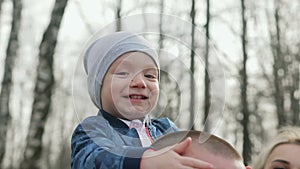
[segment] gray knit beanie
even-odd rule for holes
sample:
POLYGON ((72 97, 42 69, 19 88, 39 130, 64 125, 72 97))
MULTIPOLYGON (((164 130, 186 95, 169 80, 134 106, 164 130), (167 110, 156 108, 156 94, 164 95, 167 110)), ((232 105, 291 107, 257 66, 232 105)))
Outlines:
POLYGON ((145 53, 151 57, 154 61, 159 70, 159 61, 158 56, 155 50, 151 46, 147 40, 142 37, 132 33, 126 32, 117 32, 112 34, 102 37, 91 44, 87 50, 84 57, 84 67, 88 77, 87 78, 88 91, 91 99, 96 106, 100 109, 102 108, 101 101, 101 86, 106 73, 113 62, 119 57, 124 54, 128 52, 136 51, 145 53))

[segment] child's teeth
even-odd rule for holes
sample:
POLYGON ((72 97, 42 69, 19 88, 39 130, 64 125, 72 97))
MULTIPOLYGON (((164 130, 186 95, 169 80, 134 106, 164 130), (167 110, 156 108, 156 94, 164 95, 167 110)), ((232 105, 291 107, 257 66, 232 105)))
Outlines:
POLYGON ((130 98, 135 99, 142 99, 144 97, 142 96, 130 96, 130 98))

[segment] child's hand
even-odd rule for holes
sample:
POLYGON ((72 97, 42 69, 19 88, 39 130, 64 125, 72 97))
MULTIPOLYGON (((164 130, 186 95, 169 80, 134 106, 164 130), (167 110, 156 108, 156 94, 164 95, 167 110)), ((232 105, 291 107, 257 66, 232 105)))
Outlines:
POLYGON ((191 157, 187 157, 180 155, 188 148, 192 141, 191 138, 188 138, 182 142, 171 147, 167 147, 157 151, 149 150, 145 151, 142 158, 141 165, 141 169, 196 169, 213 169, 212 165, 206 162, 191 157))

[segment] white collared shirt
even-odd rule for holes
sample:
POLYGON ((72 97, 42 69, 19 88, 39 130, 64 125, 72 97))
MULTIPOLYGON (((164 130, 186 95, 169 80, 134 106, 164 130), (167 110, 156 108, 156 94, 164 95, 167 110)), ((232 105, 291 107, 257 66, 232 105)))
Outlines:
POLYGON ((145 120, 142 122, 141 120, 137 119, 129 121, 130 120, 119 119, 122 121, 130 128, 135 128, 139 136, 139 138, 143 147, 151 146, 152 143, 150 138, 149 137, 147 133, 147 130, 145 126, 146 120, 145 120))

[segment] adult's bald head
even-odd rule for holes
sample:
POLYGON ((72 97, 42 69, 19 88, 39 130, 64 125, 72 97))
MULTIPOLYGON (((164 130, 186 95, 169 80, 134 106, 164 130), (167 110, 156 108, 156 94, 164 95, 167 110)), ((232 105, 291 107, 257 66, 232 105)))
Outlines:
POLYGON ((178 143, 184 140, 189 137, 193 138, 192 139, 192 143, 186 150, 182 155, 199 159, 210 163, 214 165, 218 169, 246 169, 243 163, 243 159, 241 156, 233 146, 224 140, 214 135, 205 132, 197 131, 179 131, 177 132, 171 133, 163 136, 157 140, 152 145, 154 149, 161 149, 178 143))

